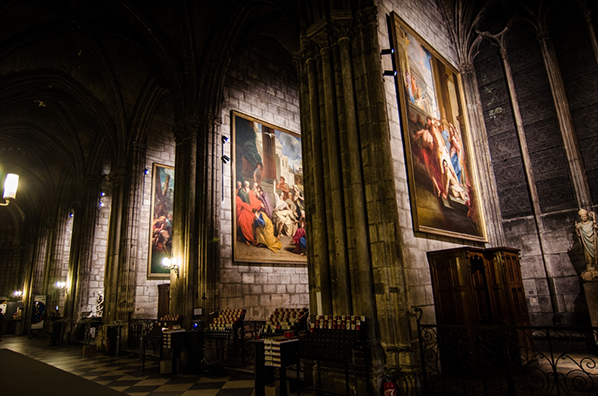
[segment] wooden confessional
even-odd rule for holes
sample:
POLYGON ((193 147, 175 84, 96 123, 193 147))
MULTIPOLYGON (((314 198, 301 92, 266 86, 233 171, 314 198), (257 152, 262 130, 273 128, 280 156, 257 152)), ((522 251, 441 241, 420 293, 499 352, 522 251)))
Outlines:
POLYGON ((506 330, 503 326, 530 326, 530 323, 521 273, 518 249, 504 247, 487 249, 471 247, 427 252, 431 272, 440 352, 445 370, 455 370, 457 364, 466 364, 472 373, 491 369, 487 366, 490 359, 509 360, 520 368, 530 362, 532 349, 531 330, 527 329, 506 330), (486 324, 492 329, 479 327, 486 324), (458 329, 452 325, 458 325, 458 329))

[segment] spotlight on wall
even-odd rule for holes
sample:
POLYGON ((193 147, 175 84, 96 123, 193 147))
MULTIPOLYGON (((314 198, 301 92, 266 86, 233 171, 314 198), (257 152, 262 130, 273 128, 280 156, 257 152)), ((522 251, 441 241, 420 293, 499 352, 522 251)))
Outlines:
POLYGON ((12 173, 8 173, 5 180, 3 197, 5 201, 4 203, 0 203, 0 206, 8 206, 10 202, 10 199, 15 199, 17 191, 19 178, 17 174, 12 173))
POLYGON ((383 72, 383 76, 391 76, 395 77, 397 74, 397 72, 392 70, 386 70, 383 72))
POLYGON ((71 218, 73 217, 73 213, 71 211, 69 214, 70 219, 71 218))
POLYGON ((60 289, 64 289, 66 286, 66 282, 62 281, 57 281, 55 284, 56 288, 60 289))
POLYGON ((144 170, 144 175, 148 175, 149 173, 149 171, 146 167, 144 170))
POLYGON ((229 138, 227 136, 223 135, 221 137, 222 144, 224 144, 228 142, 229 138))
POLYGON ((382 49, 380 54, 382 55, 380 56, 385 55, 392 55, 394 53, 394 49, 390 48, 388 49, 382 49))
POLYGON ((179 276, 179 269, 178 260, 175 258, 170 259, 172 258, 165 257, 161 262, 162 266, 163 266, 171 271, 175 272, 175 273, 178 279, 179 276))
POLYGON ((230 161, 230 157, 226 156, 228 155, 223 155, 221 158, 222 162, 226 164, 230 161))

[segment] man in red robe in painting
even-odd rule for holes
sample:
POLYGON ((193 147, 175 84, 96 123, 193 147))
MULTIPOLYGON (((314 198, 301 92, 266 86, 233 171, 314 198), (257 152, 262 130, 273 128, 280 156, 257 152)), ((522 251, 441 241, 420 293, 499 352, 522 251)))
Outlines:
POLYGON ((252 191, 248 191, 249 203, 244 202, 237 194, 236 199, 236 209, 237 223, 238 229, 242 232, 237 234, 238 239, 248 245, 256 243, 253 228, 254 216, 252 212, 253 209, 260 210, 263 204, 255 195, 252 191))

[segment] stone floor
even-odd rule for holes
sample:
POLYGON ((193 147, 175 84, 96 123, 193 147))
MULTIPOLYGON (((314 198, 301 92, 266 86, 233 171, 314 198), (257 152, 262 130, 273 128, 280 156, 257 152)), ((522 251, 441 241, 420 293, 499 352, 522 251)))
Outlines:
POLYGON ((82 345, 58 346, 48 346, 44 340, 32 339, 22 336, 3 336, 0 346, 30 357, 86 379, 132 396, 251 396, 254 392, 254 380, 252 374, 236 373, 229 373, 225 376, 219 377, 207 375, 188 375, 184 374, 164 375, 159 373, 159 364, 155 361, 146 361, 144 370, 139 358, 135 356, 110 357, 103 354, 82 355, 82 345))

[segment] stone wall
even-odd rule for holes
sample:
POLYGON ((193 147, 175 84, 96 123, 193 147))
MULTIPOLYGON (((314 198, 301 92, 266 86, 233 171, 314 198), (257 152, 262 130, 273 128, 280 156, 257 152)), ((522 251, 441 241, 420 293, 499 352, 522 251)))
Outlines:
MULTIPOLYGON (((231 137, 231 111, 236 111, 293 132, 300 133, 300 127, 298 83, 296 79, 296 70, 288 57, 267 43, 255 42, 252 46, 244 49, 233 58, 225 83, 221 130, 223 135, 231 137)), ((221 263, 219 292, 220 296, 220 309, 247 308, 246 320, 265 320, 276 307, 293 308, 309 307, 307 267, 303 265, 253 264, 233 262, 233 219, 231 190, 232 168, 233 164, 223 165, 223 199, 221 208, 221 263)), ((222 153, 231 158, 232 144, 224 144, 222 153)))
MULTIPOLYGON (((534 176, 540 212, 534 217, 520 148, 501 58, 495 46, 483 43, 475 61, 475 67, 492 164, 492 177, 496 179, 497 190, 493 192, 499 199, 506 245, 521 249, 521 262, 527 300, 532 324, 550 326, 553 322, 553 309, 559 312, 564 324, 586 324, 588 316, 578 274, 585 268, 582 250, 574 230, 574 222, 578 220, 575 197, 555 110, 539 44, 535 35, 526 31, 524 27, 514 25, 507 47, 528 148, 531 169, 534 176)), ((594 81, 597 67, 587 36, 587 28, 581 13, 572 6, 553 11, 562 16, 551 32, 572 109, 572 115, 580 145, 588 179, 595 178, 596 160, 589 150, 596 138, 595 124, 587 121, 594 118, 597 96, 587 81, 594 81), (569 34, 573 29, 579 34, 569 34)), ((432 290, 425 252, 476 243, 414 233, 412 223, 401 127, 394 78, 385 76, 386 96, 395 167, 395 179, 405 251, 405 270, 412 307, 424 307, 424 323, 434 322, 432 290)), ((451 64, 457 65, 456 55, 440 11, 434 0, 413 0, 407 1, 379 0, 379 41, 382 49, 390 46, 387 18, 393 10, 451 64)), ((383 57, 383 69, 393 69, 389 57, 383 57)), ((592 197, 596 196, 594 184, 590 182, 592 197)))

